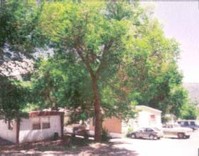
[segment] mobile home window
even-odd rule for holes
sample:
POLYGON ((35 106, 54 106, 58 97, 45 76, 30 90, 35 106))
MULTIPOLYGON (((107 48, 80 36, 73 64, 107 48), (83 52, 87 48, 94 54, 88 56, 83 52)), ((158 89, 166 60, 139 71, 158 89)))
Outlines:
POLYGON ((195 126, 196 125, 194 121, 192 121, 191 120, 190 125, 195 126))
POLYGON ((32 129, 35 130, 41 129, 40 120, 40 118, 32 118, 32 129))
POLYGON ((42 129, 46 129, 50 128, 50 118, 48 117, 44 117, 46 118, 42 118, 42 129))
POLYGON ((32 125, 32 129, 35 130, 41 129, 40 123, 33 123, 32 125))
POLYGON ((46 129, 50 128, 50 123, 44 123, 46 122, 42 123, 42 129, 46 129))

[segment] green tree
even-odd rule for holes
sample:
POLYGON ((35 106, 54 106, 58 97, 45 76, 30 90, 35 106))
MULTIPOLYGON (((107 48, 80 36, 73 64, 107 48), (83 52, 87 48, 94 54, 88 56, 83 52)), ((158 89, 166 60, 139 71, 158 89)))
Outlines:
POLYGON ((123 55, 128 51, 128 47, 133 37, 131 33, 133 29, 132 23, 134 12, 129 4, 129 3, 114 3, 112 5, 121 6, 118 11, 113 16, 108 12, 110 12, 109 7, 106 7, 105 3, 99 3, 95 2, 91 3, 75 3, 67 1, 68 2, 62 2, 46 3, 44 6, 44 11, 42 14, 40 25, 42 30, 50 37, 52 42, 58 44, 60 50, 65 53, 66 56, 69 53, 75 53, 76 61, 83 65, 89 75, 90 84, 92 92, 94 111, 96 121, 95 132, 95 141, 101 141, 102 119, 102 103, 107 103, 107 101, 102 99, 102 94, 105 95, 109 88, 104 88, 104 94, 100 89, 107 81, 111 82, 109 79, 114 76, 120 66, 123 55))
POLYGON ((45 40, 43 36, 36 26, 37 26, 39 17, 42 9, 42 5, 37 5, 36 1, 34 0, 23 0, 19 1, 13 0, 4 0, 6 1, 1 1, 0 8, 0 58, 3 59, 3 52, 5 45, 5 44, 9 45, 11 51, 13 51, 16 53, 22 53, 26 55, 27 56, 31 56, 29 53, 33 51, 35 46, 41 45, 45 40))
POLYGON ((189 120, 192 119, 192 120, 195 119, 193 120, 197 119, 197 117, 199 113, 199 111, 196 105, 193 104, 188 102, 187 104, 186 102, 185 106, 184 104, 181 110, 181 113, 180 118, 189 120))
POLYGON ((159 23, 151 17, 151 12, 147 12, 140 7, 138 3, 118 2, 111 1, 107 3, 87 2, 76 3, 68 1, 57 1, 44 4, 39 26, 43 33, 48 37, 58 50, 58 52, 67 55, 71 52, 77 63, 81 64, 86 70, 90 84, 93 99, 94 113, 96 121, 95 132, 95 138, 98 142, 100 140, 102 117, 102 112, 106 111, 106 115, 119 115, 117 116, 129 115, 124 111, 129 109, 129 104, 142 104, 151 106, 160 109, 164 112, 162 113, 173 112, 178 115, 186 99, 181 86, 182 77, 178 70, 176 62, 178 58, 179 54, 178 44, 174 40, 166 38, 159 23), (111 113, 116 110, 123 110, 123 113, 111 113), (181 101, 177 99, 181 97, 181 101))
POLYGON ((44 39, 41 33, 36 28, 42 7, 37 4, 35 0, 1 0, 0 3, 0 66, 5 62, 10 61, 11 66, 2 66, 0 70, 0 92, 1 106, 0 111, 1 109, 1 115, 3 114, 7 118, 14 118, 14 116, 19 117, 20 112, 24 106, 24 102, 27 100, 25 96, 25 89, 21 83, 16 81, 17 80, 9 75, 5 76, 5 69, 6 67, 7 73, 15 71, 10 67, 16 65, 14 61, 12 61, 13 57, 19 61, 23 61, 23 57, 32 57, 31 54, 36 46, 42 45, 44 39))
POLYGON ((26 94, 28 90, 27 90, 22 86, 20 82, 15 80, 15 81, 4 76, 0 75, 1 82, 0 85, 0 116, 4 118, 9 120, 14 119, 21 116, 22 114, 21 110, 25 107, 26 103, 26 94))
POLYGON ((45 61, 45 59, 35 66, 38 68, 33 78, 32 95, 35 96, 39 94, 38 98, 30 101, 38 104, 41 107, 51 107, 66 106, 75 110, 80 107, 83 115, 93 112, 96 121, 95 132, 95 140, 100 142, 101 138, 103 116, 116 116, 124 118, 133 115, 131 109, 134 104, 142 104, 161 109, 164 113, 171 112, 180 115, 180 110, 185 102, 186 96, 181 86, 182 77, 178 70, 176 63, 179 53, 178 45, 175 41, 166 38, 158 22, 151 17, 151 12, 148 12, 141 8, 138 3, 130 3, 126 1, 95 2, 62 0, 58 1, 46 1, 39 4, 32 0, 28 1, 19 1, 9 0, 1 6, 0 19, 0 36, 1 34, 0 44, 1 52, 6 43, 15 50, 28 55, 28 50, 32 51, 36 45, 36 47, 43 45, 54 48, 54 56, 45 61))
POLYGON ((84 113, 89 114, 91 110, 93 101, 91 89, 91 85, 88 73, 86 71, 83 67, 81 63, 77 63, 72 53, 64 55, 57 54, 51 58, 39 61, 36 65, 36 70, 32 78, 32 93, 33 99, 32 102, 38 104, 40 108, 47 108, 52 107, 50 108, 58 109, 58 107, 64 107, 68 109, 75 114, 75 111, 80 110, 79 114, 84 113), (37 100, 33 97, 38 96, 37 100))
POLYGON ((137 36, 134 41, 134 46, 132 49, 135 51, 132 57, 132 65, 128 68, 129 72, 129 77, 132 81, 132 95, 136 95, 137 103, 142 105, 146 105, 162 110, 164 114, 169 113, 173 113, 177 116, 180 116, 180 110, 186 101, 186 94, 182 87, 182 76, 178 70, 177 62, 179 55, 179 50, 178 45, 175 40, 166 38, 159 23, 155 20, 150 19, 150 16, 145 18, 144 26, 142 25, 139 27, 137 36))

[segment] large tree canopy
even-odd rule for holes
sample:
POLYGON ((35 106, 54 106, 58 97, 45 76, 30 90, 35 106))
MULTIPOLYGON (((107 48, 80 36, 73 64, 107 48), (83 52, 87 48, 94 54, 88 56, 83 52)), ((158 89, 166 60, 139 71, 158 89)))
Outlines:
POLYGON ((46 48, 53 48, 52 57, 39 60, 35 66, 35 71, 32 78, 31 96, 25 100, 36 104, 41 108, 48 107, 66 107, 72 110, 78 110, 83 118, 90 116, 95 116, 95 141, 101 141, 102 123, 103 117, 110 116, 116 116, 124 119, 130 117, 134 114, 132 109, 135 104, 146 105, 163 110, 164 114, 169 113, 173 113, 179 117, 182 113, 181 108, 185 108, 187 94, 181 86, 182 81, 182 77, 177 68, 177 61, 179 53, 178 45, 174 40, 166 38, 159 23, 153 17, 150 11, 146 11, 136 2, 121 1, 95 2, 63 0, 55 1, 19 1, 9 0, 0 4, 4 5, 3 9, 0 13, 1 24, 0 31, 0 48, 1 54, 4 53, 5 45, 14 50, 30 56, 28 52, 33 52, 35 48, 44 45, 46 48))
MULTIPOLYGON (((56 2, 48 2, 43 5, 43 11, 39 23, 39 29, 49 38, 51 42, 56 48, 55 52, 64 56, 70 55, 75 60, 72 62, 65 61, 65 69, 57 63, 48 65, 50 70, 43 75, 49 84, 57 84, 57 80, 52 77, 59 75, 54 73, 53 66, 57 67, 56 72, 62 67, 62 75, 67 76, 67 82, 61 81, 58 83, 65 82, 61 85, 68 84, 66 88, 70 88, 72 91, 66 90, 60 94, 66 93, 64 97, 69 99, 73 98, 73 106, 83 104, 84 108, 89 108, 93 103, 94 109, 93 108, 96 121, 95 139, 100 140, 102 116, 103 112, 107 115, 114 115, 122 117, 127 117, 132 103, 148 105, 163 110, 164 113, 178 113, 183 104, 184 95, 180 88, 182 78, 177 69, 176 61, 179 53, 178 46, 175 41, 165 38, 164 34, 158 22, 152 18, 151 14, 145 11, 139 5, 126 2, 113 2, 105 3, 93 2, 85 3, 87 2, 76 3, 68 1, 60 1, 56 2), (89 98, 85 98, 85 94, 81 90, 85 83, 87 86, 87 94, 89 98), (181 97, 182 101, 174 100, 176 96, 181 97), (80 95, 82 101, 76 101, 80 95), (78 82, 82 76, 85 78, 78 82), (70 81, 75 82, 75 86, 70 82, 70 81), (77 76, 71 77, 68 75, 75 75, 77 76), (48 80, 49 75, 52 76, 48 80), (79 75, 76 75, 78 70, 79 75)), ((45 92, 51 104, 56 103, 61 99, 57 97, 58 93, 56 89, 60 90, 61 86, 55 87, 46 86, 45 92)), ((70 102, 66 100, 66 107, 70 102)), ((68 57, 61 58, 66 61, 68 57)), ((59 62, 59 59, 55 58, 53 59, 59 62)))
MULTIPOLYGON (((30 52, 34 51, 34 47, 41 45, 42 45, 43 41, 45 41, 44 37, 39 29, 37 29, 38 20, 42 9, 42 5, 37 5, 36 1, 34 0, 1 0, 0 7, 0 57, 1 61, 2 61, 4 57, 4 53, 3 53, 5 48, 9 47, 10 50, 15 52, 15 54, 23 53, 27 56, 30 56, 30 52)), ((19 54, 18 57, 20 57, 19 54)))
POLYGON ((9 120, 19 118, 22 114, 21 110, 25 107, 27 99, 25 98, 26 96, 27 90, 22 86, 20 82, 14 81, 11 78, 11 80, 4 76, 0 75, 1 82, 0 85, 0 118, 4 118, 9 120))
POLYGON ((37 20, 39 16, 39 12, 41 11, 41 7, 36 5, 36 2, 32 0, 27 1, 23 0, 19 1, 13 0, 1 0, 0 3, 0 114, 9 119, 21 116, 19 114, 27 102, 25 94, 27 90, 21 84, 17 79, 17 77, 23 78, 19 75, 27 74, 29 69, 29 65, 23 59, 30 56, 30 52, 34 51, 34 47, 38 45, 36 38, 40 36, 37 29, 36 31, 37 20), (17 70, 20 69, 20 71, 17 70))
POLYGON ((168 113, 173 113, 179 115, 177 112, 182 106, 184 102, 187 97, 186 93, 182 87, 182 76, 178 70, 177 63, 179 52, 178 46, 176 42, 172 39, 168 39, 164 37, 164 34, 159 24, 155 21, 146 21, 145 26, 140 29, 140 37, 136 38, 133 45, 135 46, 132 48, 135 51, 130 69, 128 69, 130 74, 129 77, 133 82, 132 91, 137 93, 137 100, 139 104, 142 104, 157 108, 163 111, 163 114, 168 113), (179 97, 177 99, 177 93, 179 97))
MULTIPOLYGON (((106 96, 104 92, 109 92, 110 88, 106 87, 107 83, 116 73, 122 63, 122 58, 128 50, 127 51, 128 45, 132 38, 131 32, 133 28, 132 22, 134 13, 130 6, 125 3, 113 3, 113 5, 122 6, 119 13, 118 11, 113 15, 105 3, 75 3, 66 1, 68 2, 51 2, 44 4, 43 8, 44 10, 41 16, 40 23, 40 28, 55 44, 61 53, 67 55, 72 54, 78 64, 82 65, 88 74, 89 76, 87 80, 91 84, 86 88, 91 91, 92 99, 90 102, 94 107, 94 113, 96 121, 95 132, 95 138, 98 142, 100 140, 101 132, 102 112, 104 111, 102 105, 108 102, 104 99, 103 101, 102 95, 106 96)), ((119 108, 112 103, 112 107, 119 108)), ((116 102, 116 96, 114 100, 116 102)))

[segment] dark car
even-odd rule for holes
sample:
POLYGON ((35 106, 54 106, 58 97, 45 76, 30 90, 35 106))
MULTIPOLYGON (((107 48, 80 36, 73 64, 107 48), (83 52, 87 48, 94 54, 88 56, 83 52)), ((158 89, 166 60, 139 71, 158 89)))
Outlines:
POLYGON ((199 126, 196 122, 195 120, 182 120, 177 122, 181 127, 185 127, 190 128, 193 130, 197 130, 199 127, 199 126))
POLYGON ((88 138, 89 134, 89 130, 87 129, 85 125, 77 124, 78 125, 74 125, 72 130, 73 132, 72 131, 72 136, 75 137, 76 135, 83 136, 86 138, 88 138))
POLYGON ((136 131, 129 133, 128 136, 132 138, 144 138, 154 140, 161 139, 159 138, 163 137, 163 133, 160 129, 156 128, 153 128, 147 127, 145 128, 141 128, 136 131))

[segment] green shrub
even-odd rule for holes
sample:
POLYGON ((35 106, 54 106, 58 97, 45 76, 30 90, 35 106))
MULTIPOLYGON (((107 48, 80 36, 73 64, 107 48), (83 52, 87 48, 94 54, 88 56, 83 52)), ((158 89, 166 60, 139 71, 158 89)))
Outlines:
POLYGON ((128 128, 127 132, 126 137, 129 137, 129 135, 132 131, 133 133, 133 128, 132 127, 128 127, 128 128))
POLYGON ((104 142, 108 142, 110 140, 110 136, 108 130, 103 128, 102 131, 102 141, 104 142))

